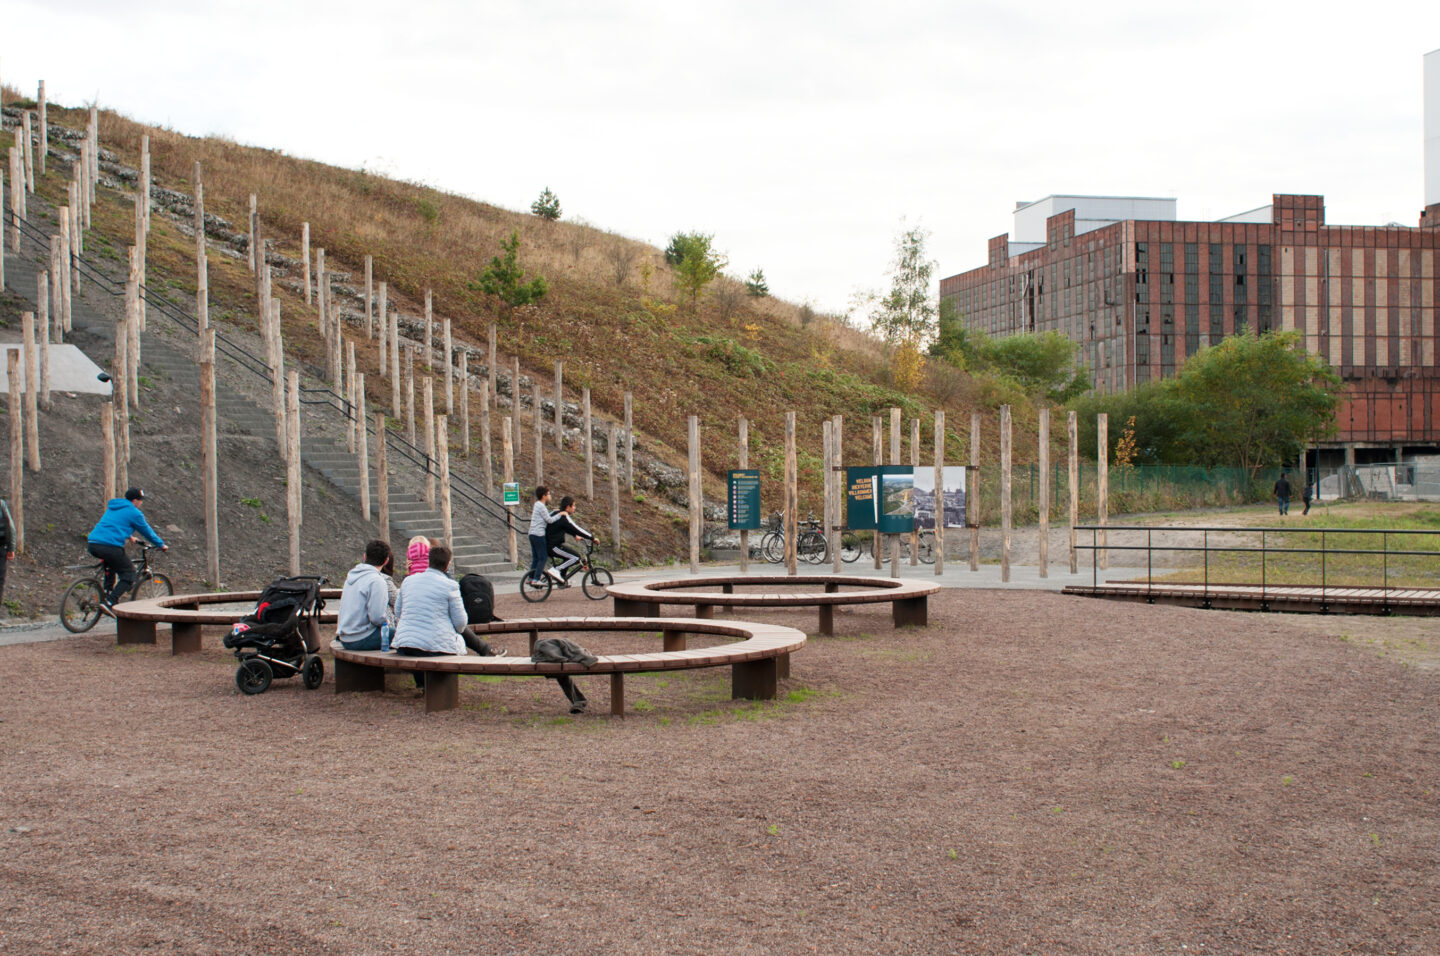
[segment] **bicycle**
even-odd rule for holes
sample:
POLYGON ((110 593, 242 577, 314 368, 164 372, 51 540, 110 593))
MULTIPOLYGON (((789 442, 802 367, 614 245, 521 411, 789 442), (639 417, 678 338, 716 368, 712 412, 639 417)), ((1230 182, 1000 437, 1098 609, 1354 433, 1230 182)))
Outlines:
MULTIPOLYGON (((934 564, 936 559, 936 536, 933 530, 927 530, 918 531, 917 542, 917 555, 919 562, 928 565, 934 564)), ((906 534, 899 535, 901 560, 905 562, 909 561, 911 550, 911 534, 906 534)), ((882 564, 890 561, 891 549, 887 546, 882 550, 881 559, 882 564)))
POLYGON ((771 524, 762 537, 759 548, 760 556, 769 563, 778 564, 784 560, 784 545, 783 512, 777 512, 773 514, 771 524))
MULTIPOLYGON (((797 535, 797 558, 812 564, 824 563, 829 554, 829 545, 821 529, 821 523, 811 513, 806 520, 799 522, 800 530, 797 535)), ((766 562, 779 565, 785 558, 785 536, 783 526, 783 513, 777 513, 770 531, 762 538, 761 553, 766 562)))
MULTIPOLYGON (((614 581, 612 572, 606 567, 593 563, 592 556, 596 545, 592 541, 588 543, 579 563, 566 578, 567 582, 577 575, 581 576, 582 589, 587 598, 594 600, 603 600, 607 595, 606 589, 614 581)), ((540 585, 532 582, 528 570, 520 579, 520 593, 525 600, 532 603, 542 602, 547 599, 555 585, 553 578, 547 573, 542 572, 540 585)), ((552 555, 550 563, 554 564, 556 558, 552 555)))
MULTIPOLYGON (((60 623, 70 633, 83 633, 93 627, 101 615, 102 601, 107 592, 104 586, 104 561, 98 561, 93 564, 81 564, 66 566, 67 571, 89 570, 89 574, 73 581, 64 592, 60 607, 60 623)), ((128 599, 132 601, 173 595, 173 584, 167 575, 151 571, 149 564, 149 553, 159 549, 142 544, 136 583, 130 590, 128 599)))

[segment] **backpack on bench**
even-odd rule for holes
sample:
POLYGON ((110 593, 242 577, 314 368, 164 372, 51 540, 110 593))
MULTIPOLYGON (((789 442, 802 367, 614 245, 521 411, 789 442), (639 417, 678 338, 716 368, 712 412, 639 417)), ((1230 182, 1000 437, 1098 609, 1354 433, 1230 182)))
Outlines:
POLYGON ((473 625, 501 621, 494 613, 494 591, 492 583, 483 575, 472 573, 463 576, 458 583, 463 603, 467 616, 467 623, 473 625))

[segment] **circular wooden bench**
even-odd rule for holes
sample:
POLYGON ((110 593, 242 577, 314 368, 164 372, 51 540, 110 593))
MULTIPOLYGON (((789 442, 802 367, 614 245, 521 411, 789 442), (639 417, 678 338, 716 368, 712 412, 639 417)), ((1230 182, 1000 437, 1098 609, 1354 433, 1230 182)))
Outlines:
MULTIPOLYGON (((199 652, 202 630, 205 625, 231 627, 252 610, 262 591, 255 590, 178 595, 123 603, 115 606, 118 644, 156 644, 156 624, 166 623, 171 626, 172 654, 199 652), (212 605, 237 605, 222 608, 212 605)), ((311 635, 318 647, 318 625, 322 623, 334 624, 337 618, 335 611, 325 611, 310 619, 311 635)), ((322 599, 339 602, 340 589, 329 588, 320 590, 322 599)))
POLYGON ((657 616, 663 604, 692 605, 697 618, 711 619, 715 608, 817 606, 819 611, 819 634, 833 635, 833 613, 836 606, 890 602, 895 627, 928 624, 928 596, 941 590, 938 584, 888 578, 829 575, 739 575, 735 576, 700 577, 610 585, 606 591, 614 600, 615 616, 657 616), (798 585, 823 585, 823 592, 794 590, 798 585), (768 589, 760 593, 736 593, 736 587, 768 589), (696 589, 720 587, 720 593, 696 589))
POLYGON ((700 622, 690 619, 657 619, 649 616, 626 618, 567 617, 517 620, 472 626, 478 634, 528 634, 531 650, 542 633, 578 636, 586 632, 661 632, 662 651, 636 654, 600 655, 591 668, 578 663, 534 663, 528 656, 483 657, 468 655, 429 657, 406 657, 393 652, 347 650, 337 642, 332 643, 335 693, 383 690, 385 670, 425 672, 425 712, 443 711, 458 706, 458 675, 536 676, 609 674, 611 679, 611 715, 624 717, 624 674, 631 673, 730 666, 732 671, 732 698, 774 699, 778 680, 789 676, 789 655, 805 646, 806 634, 793 628, 767 624, 700 622), (687 649, 686 638, 691 634, 737 638, 735 643, 687 649))

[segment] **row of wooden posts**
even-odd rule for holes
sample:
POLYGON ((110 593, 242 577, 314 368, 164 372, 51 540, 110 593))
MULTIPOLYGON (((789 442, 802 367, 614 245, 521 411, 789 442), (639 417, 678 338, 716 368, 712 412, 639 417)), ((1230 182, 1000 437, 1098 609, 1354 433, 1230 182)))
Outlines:
MULTIPOLYGON (((842 570, 840 539, 844 510, 843 416, 836 415, 822 423, 823 527, 836 574, 842 570)), ((798 574, 798 485, 796 412, 786 412, 783 484, 783 513, 784 561, 788 575, 798 574)), ((689 560, 691 573, 698 573, 704 520, 699 418, 693 415, 688 420, 689 560)), ((1001 578, 1010 581, 1012 514, 1012 425, 1011 406, 1000 407, 1001 578)), ((1038 576, 1048 578, 1049 493, 1050 409, 1041 408, 1038 417, 1039 491, 1038 576)), ((971 413, 966 510, 969 539, 969 570, 979 571, 980 524, 978 482, 981 412, 971 413)), ((943 472, 946 460, 945 411, 934 412, 934 480, 937 495, 934 574, 944 573, 946 530, 943 517, 943 472)), ((1077 415, 1073 410, 1067 416, 1068 470, 1069 571, 1077 573, 1078 456, 1077 415)), ((1097 524, 1108 524, 1108 456, 1100 455, 1098 465, 1097 524)), ((890 408, 890 465, 901 465, 901 408, 890 408)), ((749 468, 748 420, 741 417, 738 424, 737 469, 749 468)), ((884 419, 872 418, 873 465, 884 465, 884 419)), ((911 467, 921 467, 920 419, 910 422, 911 467)), ((890 535, 891 577, 899 577, 902 535, 890 535)), ((748 572, 750 544, 748 530, 739 532, 740 569, 748 572)), ((1098 447, 1108 448, 1108 414, 1097 415, 1098 447)), ((1100 532, 1099 567, 1108 567, 1107 536, 1100 532)), ((910 565, 918 565, 918 531, 911 532, 910 565)), ((882 549, 878 532, 872 553, 876 571, 882 567, 882 549)))

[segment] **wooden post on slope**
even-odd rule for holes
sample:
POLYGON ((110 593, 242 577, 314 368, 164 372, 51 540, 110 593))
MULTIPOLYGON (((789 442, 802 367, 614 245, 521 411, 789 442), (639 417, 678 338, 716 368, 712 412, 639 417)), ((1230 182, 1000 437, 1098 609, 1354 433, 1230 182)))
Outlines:
POLYGON ((388 285, 386 281, 380 281, 378 285, 378 297, 377 314, 379 327, 378 332, 378 359, 379 373, 382 380, 387 377, 391 364, 387 351, 390 325, 388 305, 388 285))
MULTIPOLYGON (((138 331, 142 332, 147 330, 147 306, 145 295, 148 284, 148 233, 150 228, 149 209, 150 187, 150 162, 148 134, 142 134, 141 143, 141 167, 136 198, 136 247, 138 251, 140 286, 138 331)), ((138 348, 133 360, 138 366, 139 354, 138 348)))
POLYGON ((610 485, 611 513, 611 537, 617 556, 622 552, 620 533, 621 527, 618 458, 618 438, 616 425, 612 422, 609 426, 608 441, 607 447, 610 485))
POLYGON ((287 450, 286 454, 287 494, 287 515, 289 550, 289 574, 294 577, 300 573, 300 531, 302 520, 303 493, 301 459, 301 441, 299 405, 300 380, 298 371, 292 370, 288 372, 287 406, 287 450))
MULTIPOLYGON (((355 381, 357 436, 357 461, 359 477, 358 482, 362 516, 367 523, 371 518, 369 467, 368 420, 365 390, 365 373, 356 373, 355 381)), ((377 435, 383 446, 383 432, 377 435)))
POLYGON ((414 364, 414 349, 408 342, 403 345, 405 356, 406 428, 407 439, 412 446, 416 444, 415 405, 414 364))
POLYGON ((943 408, 935 411, 934 438, 935 536, 935 572, 937 576, 943 574, 945 554, 945 537, 944 464, 946 440, 945 435, 945 414, 943 408))
POLYGON ((47 98, 44 79, 38 82, 37 100, 38 114, 38 129, 40 143, 38 153, 38 169, 40 174, 45 174, 47 169, 48 136, 47 98))
MULTIPOLYGON (((507 484, 514 482, 514 447, 513 442, 514 420, 513 416, 502 416, 502 481, 507 484)), ((508 544, 508 558, 512 567, 518 563, 517 537, 514 513, 515 506, 507 504, 505 507, 507 512, 508 544)))
MULTIPOLYGON (((882 419, 878 416, 873 416, 872 423, 873 463, 876 468, 883 466, 884 462, 883 431, 882 419)), ((882 566, 883 554, 886 544, 880 533, 877 519, 877 527, 872 533, 872 552, 875 570, 880 570, 882 566)), ((878 503, 881 493, 882 481, 877 474, 873 485, 872 492, 878 503)))
POLYGON ((373 299, 373 255, 367 254, 364 258, 365 284, 364 302, 365 314, 365 327, 367 340, 373 340, 375 336, 374 326, 373 299))
POLYGON ((202 332, 200 354, 201 470, 208 582, 214 590, 221 586, 219 555, 218 501, 218 461, 215 359, 215 328, 208 328, 202 332))
POLYGON ((513 360, 512 366, 511 385, 512 408, 515 448, 516 456, 523 454, 523 435, 521 425, 521 389, 518 353, 513 360))
POLYGON ((19 224, 22 217, 22 199, 24 192, 23 169, 18 149, 12 146, 9 150, 10 200, 11 215, 8 245, 13 252, 20 249, 20 229, 19 224))
POLYGON ((303 267, 303 277, 305 301, 307 306, 313 305, 310 239, 310 225, 308 221, 302 223, 302 235, 301 239, 303 267))
POLYGON ((128 381, 128 394, 130 407, 139 410, 139 397, 138 371, 140 356, 140 318, 143 307, 143 296, 142 276, 140 266, 140 251, 137 245, 129 248, 129 262, 131 278, 135 293, 132 299, 127 300, 131 310, 127 320, 127 332, 126 373, 128 381))
POLYGON ((375 412, 375 426, 376 436, 378 512, 377 519, 380 537, 388 542, 390 538, 389 507, 389 480, 387 454, 387 436, 385 416, 383 412, 375 412))
POLYGON ((594 494, 594 446, 592 429, 593 427, 590 388, 586 387, 582 389, 582 424, 583 432, 582 445, 585 467, 585 493, 587 502, 593 500, 594 494))
POLYGON ((257 238, 258 204, 256 194, 250 193, 249 198, 248 229, 248 249, 247 262, 249 270, 253 273, 258 271, 257 238))
POLYGON ((635 486, 635 449, 632 393, 627 390, 624 394, 624 437, 626 452, 625 456, 628 491, 633 494, 635 486))
POLYGON ((424 332, 422 341, 423 357, 427 374, 433 374, 433 319, 432 290, 427 287, 424 298, 424 332))
POLYGON ((196 296, 197 324, 200 335, 209 326, 208 315, 208 256, 206 242, 203 183, 201 162, 197 161, 194 165, 194 195, 193 199, 194 213, 195 248, 197 275, 197 289, 196 296))
POLYGON ((39 406, 48 412, 51 407, 50 393, 52 376, 50 366, 51 321, 49 305, 50 280, 48 271, 42 270, 37 273, 37 293, 36 297, 37 311, 36 322, 39 354, 38 358, 39 380, 39 406))
MULTIPOLYGON (((738 421, 737 468, 741 470, 749 469, 748 437, 748 420, 742 416, 738 421)), ((739 561, 741 574, 748 574, 749 552, 749 530, 740 530, 739 535, 739 548, 740 554, 739 561)))
POLYGON ((534 431, 533 435, 534 481, 537 485, 544 482, 544 469, 543 416, 541 390, 537 379, 532 384, 533 392, 532 419, 534 431))
POLYGON ((442 523, 442 535, 445 545, 453 550, 454 544, 452 518, 449 455, 448 417, 442 414, 436 417, 436 425, 434 439, 437 449, 439 471, 440 508, 442 523))
POLYGON ((447 316, 443 321, 443 334, 445 365, 446 415, 454 414, 455 369, 451 319, 447 316))
POLYGON ((102 441, 103 445, 102 476, 102 498, 106 501, 119 496, 116 487, 116 453, 114 429, 113 399, 107 401, 105 409, 101 416, 102 441))
MULTIPOLYGON (((392 417, 399 421, 401 417, 401 388, 398 325, 398 312, 390 316, 389 328, 390 332, 389 355, 389 363, 392 392, 392 417)), ((384 283, 381 283, 381 300, 384 304, 385 292, 384 283)))
POLYGON ((555 425, 555 446, 558 451, 564 448, 563 405, 563 364, 558 359, 555 363, 555 387, 554 391, 555 401, 554 417, 555 425))
POLYGON ((24 408, 27 444, 27 463, 32 472, 41 472, 41 466, 38 430, 39 359, 35 333, 35 316, 33 312, 22 312, 22 342, 25 370, 24 408))
POLYGON ((1038 511, 1038 573, 1040 578, 1048 578, 1048 548, 1050 493, 1049 452, 1050 430, 1050 412, 1048 408, 1041 408, 1038 413, 1038 445, 1039 495, 1040 499, 1038 511))
POLYGON ((969 569, 973 572, 979 571, 980 532, 980 452, 981 416, 979 412, 972 412, 971 419, 969 458, 970 472, 966 490, 966 519, 970 529, 969 569))
POLYGON ((480 385, 481 451, 481 470, 484 482, 483 488, 488 494, 494 487, 494 480, 492 454, 491 415, 491 406, 488 381, 482 380, 480 385))
POLYGON ((492 400, 498 400, 497 381, 497 335, 496 324, 492 322, 488 327, 488 345, 487 372, 488 390, 492 400))
MULTIPOLYGON (((5 271, 4 266, 6 239, 7 230, 3 221, 0 221, 0 290, 5 289, 5 271)), ((3 201, 4 185, 4 178, 3 173, 0 173, 0 201, 3 201)))
POLYGON ((144 229, 147 237, 151 227, 152 169, 149 134, 142 134, 141 151, 140 189, 142 198, 142 205, 144 212, 144 229))
POLYGON ((424 448, 426 459, 425 494, 428 508, 436 508, 436 451, 435 426, 433 402, 433 378, 427 374, 424 378, 424 389, 423 404, 425 437, 424 448))
POLYGON ((1078 423, 1077 412, 1069 411, 1067 415, 1068 467, 1068 478, 1069 570, 1072 575, 1078 573, 1077 536, 1076 530, 1079 494, 1078 481, 1078 423))
POLYGON ((461 450, 462 456, 468 459, 471 453, 469 383, 468 356, 468 349, 462 349, 460 354, 459 383, 460 424, 461 436, 461 450))
POLYGON ((1001 581, 1008 583, 1010 579, 1010 566, 1012 535, 1012 431, 1011 405, 1002 405, 1000 409, 1001 469, 1001 514, 1002 536, 1001 561, 1001 581))
POLYGON ((61 207, 59 214, 59 246, 60 250, 59 277, 59 294, 58 301, 61 312, 63 333, 69 333, 72 329, 71 300, 71 260, 69 230, 71 212, 69 207, 61 207))
POLYGON ((281 302, 279 298, 272 297, 269 310, 272 339, 271 387, 272 413, 275 420, 276 429, 277 451, 281 460, 285 461, 288 453, 286 395, 283 337, 281 318, 281 302))
MULTIPOLYGON (((63 271, 61 266, 62 246, 59 234, 50 236, 50 252, 48 273, 50 284, 47 300, 49 304, 54 340, 56 344, 63 344, 65 340, 64 307, 63 271)), ((3 275, 0 275, 0 286, 3 286, 3 275)), ((0 256, 3 256, 3 248, 0 248, 0 256)))
POLYGON ((688 471, 689 527, 689 568, 692 575, 699 572, 699 559, 703 520, 703 500, 701 492, 700 463, 700 433, 698 416, 691 414, 688 418, 688 471))
MULTIPOLYGON (((920 422, 918 418, 911 420, 910 445, 910 456, 912 468, 918 469, 920 465, 920 422)), ((919 545, 918 527, 912 526, 910 564, 913 568, 918 565, 919 545)))
POLYGON ((24 553, 23 489, 24 449, 24 415, 21 392, 21 356, 19 350, 11 349, 7 351, 8 399, 8 411, 10 419, 10 451, 9 456, 10 478, 10 490, 9 505, 16 530, 16 540, 14 550, 18 553, 24 553))
POLYGON ((345 395, 349 398, 346 418, 347 428, 347 451, 353 455, 356 451, 358 430, 363 430, 363 420, 358 417, 358 397, 356 389, 356 363, 354 341, 345 341, 346 372, 345 377, 345 395))
POLYGON ((1108 475, 1108 413, 1099 413, 1097 417, 1097 523, 1102 529, 1099 533, 1099 547, 1098 560, 1100 569, 1108 569, 1109 565, 1108 551, 1106 547, 1109 538, 1103 527, 1108 524, 1108 498, 1109 494, 1108 475))
POLYGON ((128 486, 129 436, 128 351, 129 334, 128 329, 129 321, 134 312, 137 291, 134 279, 134 255, 132 249, 129 253, 131 269, 126 286, 124 311, 118 316, 114 339, 114 356, 112 364, 112 389, 116 416, 117 466, 117 486, 123 489, 128 486))
POLYGON ((821 533, 826 539, 828 547, 831 526, 834 522, 832 510, 833 502, 831 491, 832 475, 828 466, 832 456, 833 424, 829 417, 822 419, 822 442, 821 461, 822 483, 822 518, 821 533))
POLYGON ((18 132, 22 135, 24 144, 22 152, 22 156, 24 167, 26 191, 32 194, 35 190, 35 165, 31 114, 29 110, 22 111, 21 128, 18 132))
MULTIPOLYGON (((316 297, 317 323, 323 339, 328 343, 328 334, 327 323, 328 319, 327 284, 325 250, 322 246, 316 249, 316 297)), ((326 363, 328 370, 328 350, 326 363)))
POLYGON ((785 421, 785 456, 784 471, 785 517, 784 521, 786 574, 793 576, 798 574, 798 506, 796 428, 796 412, 787 410, 785 421))

